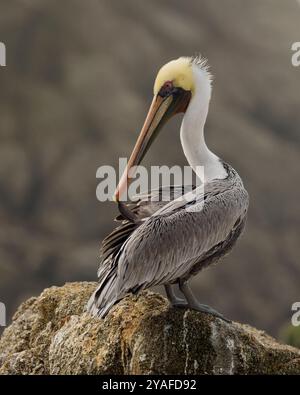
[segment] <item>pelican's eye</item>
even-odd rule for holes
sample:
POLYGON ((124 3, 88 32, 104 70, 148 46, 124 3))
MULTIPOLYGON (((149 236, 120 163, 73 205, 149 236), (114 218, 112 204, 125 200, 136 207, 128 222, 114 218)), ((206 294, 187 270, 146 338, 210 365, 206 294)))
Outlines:
POLYGON ((158 94, 162 97, 165 97, 169 95, 173 92, 174 88, 172 81, 166 81, 162 87, 161 88, 158 94))

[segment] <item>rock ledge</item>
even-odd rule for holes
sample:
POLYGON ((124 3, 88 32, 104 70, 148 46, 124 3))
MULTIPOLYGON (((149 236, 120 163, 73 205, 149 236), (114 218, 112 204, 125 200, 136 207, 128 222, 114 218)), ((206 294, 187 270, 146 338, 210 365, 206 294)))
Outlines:
POLYGON ((11 325, 5 330, 0 340, 0 374, 300 374, 300 350, 280 344, 263 332, 239 323, 228 324, 220 320, 194 311, 171 308, 166 300, 160 295, 147 291, 138 296, 129 296, 119 303, 104 320, 93 318, 83 311, 87 300, 95 287, 96 283, 69 283, 62 287, 52 287, 43 291, 39 297, 29 299, 19 307, 11 325))

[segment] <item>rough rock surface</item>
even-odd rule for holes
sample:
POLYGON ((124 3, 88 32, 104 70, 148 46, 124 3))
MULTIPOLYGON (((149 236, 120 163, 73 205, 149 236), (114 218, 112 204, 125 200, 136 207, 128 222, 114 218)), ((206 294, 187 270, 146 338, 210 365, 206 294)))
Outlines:
POLYGON ((38 297, 29 299, 19 307, 11 325, 5 330, 0 341, 0 374, 199 374, 300 374, 300 350, 280 344, 264 333, 248 326, 237 323, 229 324, 207 315, 192 311, 171 308, 166 300, 161 296, 148 291, 138 296, 129 296, 119 303, 104 320, 93 318, 84 312, 84 307, 96 283, 69 283, 62 287, 52 287, 46 290, 38 297))

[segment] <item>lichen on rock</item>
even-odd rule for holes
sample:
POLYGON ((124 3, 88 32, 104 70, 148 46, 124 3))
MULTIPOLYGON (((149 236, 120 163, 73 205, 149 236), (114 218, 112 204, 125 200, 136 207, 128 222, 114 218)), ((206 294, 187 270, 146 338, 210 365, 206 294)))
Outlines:
POLYGON ((5 330, 0 340, 0 374, 7 374, 300 374, 300 350, 280 344, 263 332, 239 323, 227 323, 217 318, 194 311, 172 308, 164 297, 149 291, 142 292, 139 296, 128 296, 115 306, 105 319, 94 318, 84 311, 86 303, 96 284, 84 282, 82 283, 69 283, 62 287, 52 287, 46 290, 38 297, 29 299, 19 307, 10 326, 5 330))

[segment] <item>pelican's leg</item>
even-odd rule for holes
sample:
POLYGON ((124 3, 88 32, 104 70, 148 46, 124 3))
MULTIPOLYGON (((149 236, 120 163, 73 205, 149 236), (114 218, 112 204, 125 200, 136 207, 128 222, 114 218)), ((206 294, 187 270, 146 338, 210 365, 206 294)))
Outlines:
POLYGON ((183 299, 177 297, 171 284, 164 284, 167 297, 172 306, 177 307, 181 307, 183 308, 188 307, 188 303, 183 299))
POLYGON ((179 282, 179 286, 181 291, 184 295, 186 299, 188 302, 189 307, 194 310, 210 314, 223 320, 227 322, 232 322, 226 318, 221 314, 217 311, 206 305, 202 304, 199 303, 193 294, 187 282, 179 282))

